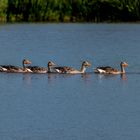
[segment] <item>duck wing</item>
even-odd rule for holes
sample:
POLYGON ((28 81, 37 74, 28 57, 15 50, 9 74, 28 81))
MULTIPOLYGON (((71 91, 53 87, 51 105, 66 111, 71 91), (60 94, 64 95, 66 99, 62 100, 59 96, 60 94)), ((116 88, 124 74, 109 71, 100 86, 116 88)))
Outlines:
POLYGON ((0 72, 6 72, 7 70, 7 68, 6 68, 1 65, 0 66, 0 72))
POLYGON ((96 73, 108 73, 117 72, 118 70, 113 68, 109 66, 101 66, 103 67, 98 67, 93 71, 96 73))
POLYGON ((11 65, 1 65, 1 67, 8 69, 6 70, 15 69, 15 70, 22 69, 20 67, 11 65))
POLYGON ((18 66, 8 65, 0 65, 0 68, 4 70, 5 71, 17 71, 23 69, 19 67, 18 66))
POLYGON ((71 67, 64 66, 62 67, 55 67, 53 68, 57 71, 55 72, 62 73, 68 73, 75 70, 75 69, 71 67))
POLYGON ((47 71, 47 68, 42 67, 38 66, 29 66, 25 67, 27 68, 34 72, 43 71, 47 71))

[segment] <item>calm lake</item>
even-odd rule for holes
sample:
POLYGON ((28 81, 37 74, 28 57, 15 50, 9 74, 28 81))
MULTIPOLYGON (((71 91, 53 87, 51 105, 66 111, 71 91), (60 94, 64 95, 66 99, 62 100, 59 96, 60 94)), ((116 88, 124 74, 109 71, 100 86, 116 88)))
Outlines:
POLYGON ((140 138, 140 24, 0 24, 0 64, 9 64, 22 66, 22 61, 25 57, 32 61, 32 65, 37 65, 46 67, 49 60, 50 60, 61 66, 70 66, 79 69, 83 60, 89 60, 93 65, 87 69, 86 74, 79 74, 75 75, 65 74, 29 74, 7 73, 0 73, 0 140, 139 140, 140 138), (120 69, 120 61, 126 61, 129 65, 126 69, 126 75, 99 75, 93 73, 93 69, 98 66, 107 65, 120 69))

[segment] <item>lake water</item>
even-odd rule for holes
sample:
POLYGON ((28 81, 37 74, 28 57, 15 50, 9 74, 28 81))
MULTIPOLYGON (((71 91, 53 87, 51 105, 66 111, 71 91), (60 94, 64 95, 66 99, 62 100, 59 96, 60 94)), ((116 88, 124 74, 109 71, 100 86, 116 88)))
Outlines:
POLYGON ((11 64, 21 66, 22 59, 27 58, 32 61, 32 65, 47 66, 48 61, 51 60, 59 65, 71 66, 79 69, 83 60, 87 60, 92 63, 92 67, 87 69, 87 73, 82 75, 56 74, 34 74, 0 73, 0 140, 139 140, 140 138, 140 55, 140 24, 5 24, 0 25, 0 64, 11 64), (124 78, 119 75, 99 75, 93 73, 93 68, 103 65, 110 65, 119 69, 120 69, 119 64, 122 61, 126 61, 130 65, 126 69, 126 74, 124 78))

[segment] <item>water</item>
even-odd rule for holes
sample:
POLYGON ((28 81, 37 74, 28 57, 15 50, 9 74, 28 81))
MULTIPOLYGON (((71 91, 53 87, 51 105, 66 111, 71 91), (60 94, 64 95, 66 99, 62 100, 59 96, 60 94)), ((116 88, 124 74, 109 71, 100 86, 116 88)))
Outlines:
POLYGON ((11 64, 21 66, 21 62, 23 58, 27 58, 31 60, 33 65, 47 66, 47 63, 50 59, 59 65, 65 65, 72 66, 78 69, 80 68, 82 61, 87 60, 92 63, 92 67, 87 70, 87 74, 82 75, 48 74, 22 74, 0 73, 0 140, 47 140, 98 140, 139 140, 140 136, 140 90, 139 92, 140 86, 140 46, 140 25, 138 24, 8 24, 0 26, 0 64, 11 64), (124 78, 119 75, 98 75, 93 73, 93 68, 100 65, 110 65, 119 69, 119 63, 122 61, 127 61, 129 66, 126 70, 126 74, 124 78))

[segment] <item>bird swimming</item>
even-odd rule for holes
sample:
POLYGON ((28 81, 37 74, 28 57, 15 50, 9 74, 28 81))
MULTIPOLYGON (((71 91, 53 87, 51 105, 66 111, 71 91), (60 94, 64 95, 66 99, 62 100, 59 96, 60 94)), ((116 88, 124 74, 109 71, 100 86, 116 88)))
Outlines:
POLYGON ((20 73, 25 72, 32 72, 27 68, 26 67, 27 64, 31 64, 31 62, 29 60, 25 59, 23 59, 22 63, 22 67, 20 67, 12 65, 0 65, 0 72, 14 72, 12 73, 16 72, 14 73, 19 73, 22 72, 20 73))
POLYGON ((57 66, 51 61, 49 61, 47 67, 48 68, 37 66, 26 66, 26 68, 27 68, 33 72, 34 73, 49 73, 51 70, 52 65, 53 66, 57 66))
POLYGON ((81 69, 79 70, 76 69, 71 67, 65 66, 63 66, 53 67, 53 72, 67 74, 65 73, 70 74, 76 74, 85 73, 87 67, 90 67, 91 65, 89 62, 85 61, 82 63, 81 69))
POLYGON ((125 62, 121 62, 120 64, 121 70, 116 69, 109 66, 104 66, 95 68, 94 71, 95 73, 106 74, 125 74, 125 67, 126 67, 129 65, 125 62))

